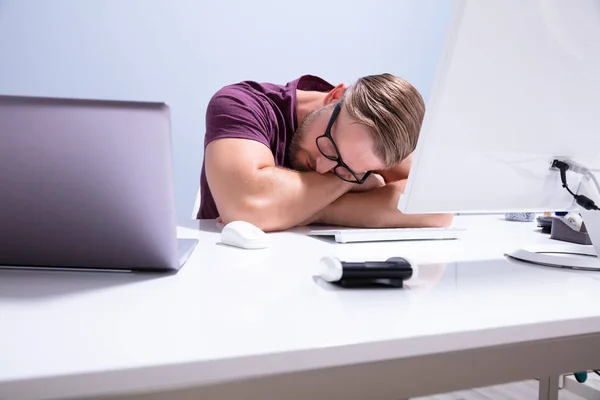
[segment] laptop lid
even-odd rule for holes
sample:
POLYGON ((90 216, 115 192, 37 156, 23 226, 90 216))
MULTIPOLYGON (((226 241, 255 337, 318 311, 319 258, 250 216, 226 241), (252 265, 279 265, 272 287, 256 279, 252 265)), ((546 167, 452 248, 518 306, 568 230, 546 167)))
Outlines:
POLYGON ((163 103, 153 103, 6 96, 0 96, 0 217, 0 265, 105 269, 170 270, 179 268, 176 232, 169 108, 163 103))

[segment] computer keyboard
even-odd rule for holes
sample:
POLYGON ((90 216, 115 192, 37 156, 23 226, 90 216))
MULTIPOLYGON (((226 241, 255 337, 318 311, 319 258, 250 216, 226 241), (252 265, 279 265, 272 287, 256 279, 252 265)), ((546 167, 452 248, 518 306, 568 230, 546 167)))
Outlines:
POLYGON ((467 230, 460 228, 389 228, 367 229, 341 228, 334 228, 332 229, 311 229, 308 234, 312 236, 334 236, 336 242, 341 243, 384 241, 403 241, 426 240, 443 240, 460 239, 467 230))

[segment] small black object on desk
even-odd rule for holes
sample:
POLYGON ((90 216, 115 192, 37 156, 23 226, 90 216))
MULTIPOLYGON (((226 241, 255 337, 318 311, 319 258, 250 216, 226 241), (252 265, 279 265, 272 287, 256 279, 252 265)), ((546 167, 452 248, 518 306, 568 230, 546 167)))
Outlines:
POLYGON ((411 278, 414 272, 412 263, 406 259, 401 257, 396 257, 390 258, 385 261, 344 262, 334 257, 323 257, 321 260, 321 268, 322 266, 321 278, 328 282, 344 287, 352 288, 363 287, 377 287, 379 286, 401 288, 403 287, 403 282, 411 278))
POLYGON ((549 234, 551 233, 553 218, 555 217, 549 216, 538 216, 537 219, 537 226, 541 228, 541 232, 544 233, 549 234))

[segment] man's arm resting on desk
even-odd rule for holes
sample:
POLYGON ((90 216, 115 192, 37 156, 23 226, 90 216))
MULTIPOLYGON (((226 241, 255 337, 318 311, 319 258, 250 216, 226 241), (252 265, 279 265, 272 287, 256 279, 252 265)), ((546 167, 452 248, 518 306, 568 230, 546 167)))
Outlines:
POLYGON ((231 138, 215 140, 208 145, 205 153, 207 179, 221 218, 225 224, 235 220, 243 220, 251 223, 265 231, 284 230, 297 225, 328 205, 355 186, 354 184, 342 181, 333 174, 322 175, 314 172, 298 172, 276 167, 270 150, 261 143, 251 140, 231 138))
POLYGON ((397 209, 398 200, 406 185, 406 180, 392 182, 380 188, 358 193, 346 193, 314 216, 313 221, 331 225, 346 226, 361 228, 426 227, 448 227, 453 219, 453 214, 404 214, 397 209))

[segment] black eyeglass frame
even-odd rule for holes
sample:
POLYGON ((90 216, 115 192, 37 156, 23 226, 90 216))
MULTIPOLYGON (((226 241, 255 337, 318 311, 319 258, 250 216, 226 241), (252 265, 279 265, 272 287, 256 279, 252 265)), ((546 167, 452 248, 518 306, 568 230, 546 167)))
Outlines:
POLYGON ((342 105, 342 101, 339 101, 335 106, 324 134, 316 138, 316 145, 321 154, 329 160, 337 162, 337 164, 333 169, 334 174, 341 179, 348 182, 360 184, 364 183, 372 171, 366 171, 361 179, 343 160, 336 144, 331 135, 331 130, 333 125, 341 110, 342 105), (319 141, 324 138, 327 138, 332 144, 337 156, 331 156, 325 153, 321 148, 319 141), (337 172, 338 168, 344 168, 351 174, 354 180, 346 178, 337 172))

